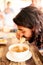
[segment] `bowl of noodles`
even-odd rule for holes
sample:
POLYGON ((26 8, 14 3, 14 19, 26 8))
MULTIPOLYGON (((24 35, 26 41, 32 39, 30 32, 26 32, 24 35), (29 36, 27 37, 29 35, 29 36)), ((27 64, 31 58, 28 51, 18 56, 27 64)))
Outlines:
POLYGON ((30 59, 32 55, 30 51, 29 52, 29 48, 27 44, 14 44, 10 46, 9 47, 9 51, 11 55, 14 59, 15 62, 22 62, 27 60, 30 59))

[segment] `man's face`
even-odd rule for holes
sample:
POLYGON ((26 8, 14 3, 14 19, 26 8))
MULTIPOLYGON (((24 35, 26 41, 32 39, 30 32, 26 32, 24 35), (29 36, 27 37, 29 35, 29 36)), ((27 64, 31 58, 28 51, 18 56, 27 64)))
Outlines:
POLYGON ((32 37, 32 30, 28 28, 26 28, 22 26, 18 26, 17 38, 21 39, 19 38, 24 37, 28 40, 32 37))

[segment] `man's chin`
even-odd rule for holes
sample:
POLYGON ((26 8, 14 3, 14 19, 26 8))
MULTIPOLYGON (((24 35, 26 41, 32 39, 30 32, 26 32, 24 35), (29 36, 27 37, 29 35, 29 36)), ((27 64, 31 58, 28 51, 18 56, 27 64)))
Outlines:
POLYGON ((31 38, 26 38, 27 41, 31 40, 29 39, 31 38))
POLYGON ((31 41, 31 37, 29 37, 27 38, 25 39, 30 42, 31 41))
POLYGON ((31 38, 32 37, 28 37, 22 36, 27 40, 25 41, 29 41, 31 38))

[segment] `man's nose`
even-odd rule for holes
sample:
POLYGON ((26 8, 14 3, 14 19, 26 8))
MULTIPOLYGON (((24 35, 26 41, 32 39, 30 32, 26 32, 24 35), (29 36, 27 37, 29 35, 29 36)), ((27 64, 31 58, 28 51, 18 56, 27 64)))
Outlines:
POLYGON ((19 32, 16 33, 17 38, 20 39, 23 35, 23 33, 19 31, 19 32))
POLYGON ((24 36, 24 35, 21 31, 20 37, 24 36))

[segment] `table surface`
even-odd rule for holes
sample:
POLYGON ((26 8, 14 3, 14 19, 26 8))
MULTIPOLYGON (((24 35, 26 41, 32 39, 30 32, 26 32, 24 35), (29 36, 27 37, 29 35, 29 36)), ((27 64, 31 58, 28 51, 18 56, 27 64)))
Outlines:
POLYGON ((42 57, 38 50, 36 46, 29 44, 30 51, 32 52, 32 58, 31 58, 28 60, 24 62, 15 62, 11 61, 6 58, 6 54, 8 51, 8 47, 12 44, 13 44, 11 40, 11 38, 7 39, 7 41, 8 41, 6 45, 1 45, 0 43, 0 65, 43 65, 43 55, 42 57))

